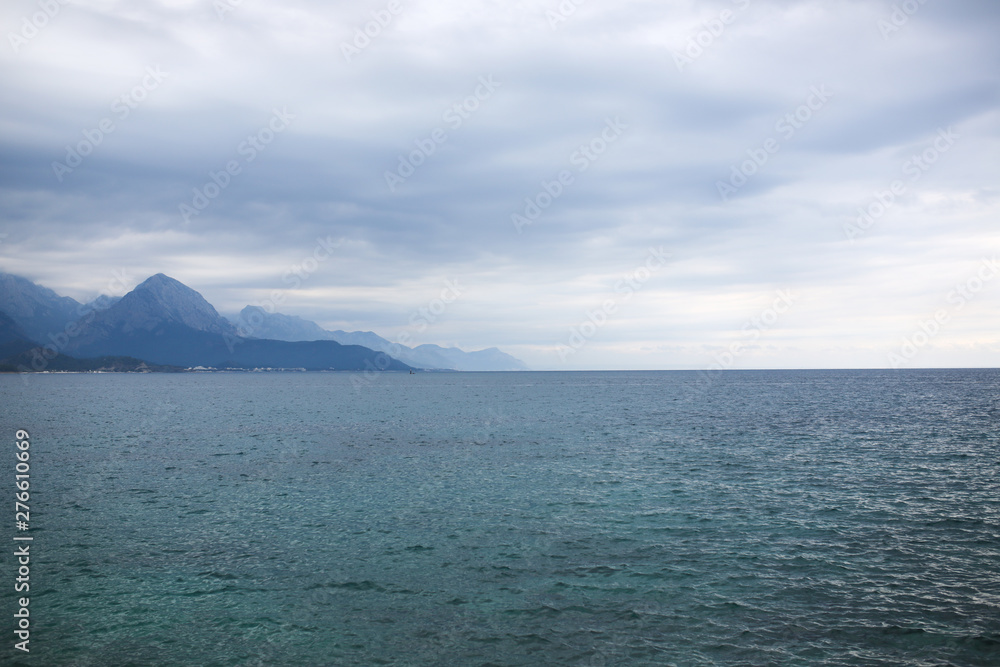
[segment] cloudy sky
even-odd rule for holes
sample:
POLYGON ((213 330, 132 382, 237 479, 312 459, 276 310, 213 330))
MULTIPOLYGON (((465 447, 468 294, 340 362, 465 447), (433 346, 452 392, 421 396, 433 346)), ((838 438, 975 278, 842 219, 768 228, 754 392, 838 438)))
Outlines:
POLYGON ((1000 366, 1000 267, 987 262, 1000 253, 1000 4, 992 0, 826 0, 608 1, 370 0, 351 2, 232 0, 10 0, 0 10, 6 43, 0 50, 0 267, 83 301, 161 271, 197 289, 223 313, 266 302, 326 326, 472 349, 497 346, 539 369, 609 369, 1000 366))

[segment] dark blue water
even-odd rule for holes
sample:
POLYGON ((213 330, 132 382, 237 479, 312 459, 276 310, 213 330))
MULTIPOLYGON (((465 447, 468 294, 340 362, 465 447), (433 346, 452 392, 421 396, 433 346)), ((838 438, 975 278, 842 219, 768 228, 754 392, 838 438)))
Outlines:
MULTIPOLYGON (((32 654, 17 658, 10 632, 0 649, 5 664, 62 665, 1000 665, 1000 371, 726 372, 701 392, 695 373, 386 374, 359 391, 344 373, 0 376, 0 403, 12 477, 14 429, 29 429, 32 443, 32 654)), ((4 616, 14 613, 12 549, 3 550, 4 616)))

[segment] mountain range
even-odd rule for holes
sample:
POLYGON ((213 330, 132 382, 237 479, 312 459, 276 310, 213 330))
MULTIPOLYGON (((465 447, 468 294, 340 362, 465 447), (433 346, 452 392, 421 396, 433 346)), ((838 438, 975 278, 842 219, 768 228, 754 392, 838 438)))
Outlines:
POLYGON ((175 370, 194 367, 251 369, 255 368, 358 371, 428 369, 473 370, 523 370, 522 363, 494 348, 471 353, 430 345, 410 349, 395 345, 371 332, 330 332, 309 321, 248 306, 234 323, 223 317, 199 293, 167 275, 155 274, 121 298, 105 298, 85 305, 18 276, 0 273, 0 368, 24 370, 175 370), (257 326, 246 326, 250 317, 257 326))
POLYGON ((30 339, 37 341, 44 341, 49 333, 61 331, 67 323, 78 319, 81 304, 69 297, 61 297, 51 290, 40 286, 22 277, 0 272, 0 311, 20 326, 30 339))
POLYGON ((264 308, 257 306, 246 306, 232 321, 241 333, 255 337, 289 341, 332 340, 345 345, 359 345, 394 356, 405 363, 418 368, 466 371, 505 371, 528 370, 524 363, 494 347, 474 352, 466 352, 458 348, 447 348, 431 344, 425 344, 413 348, 392 342, 370 331, 328 331, 313 322, 299 317, 267 312, 264 308))

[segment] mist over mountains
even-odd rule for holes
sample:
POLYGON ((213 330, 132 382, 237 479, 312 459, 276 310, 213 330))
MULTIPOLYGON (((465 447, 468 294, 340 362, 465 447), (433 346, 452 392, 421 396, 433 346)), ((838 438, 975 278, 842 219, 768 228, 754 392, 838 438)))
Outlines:
POLYGON ((248 306, 234 323, 221 316, 197 291, 163 274, 155 274, 121 298, 101 298, 85 305, 18 276, 0 273, 0 365, 25 370, 161 370, 170 368, 350 370, 357 371, 428 369, 453 370, 524 370, 524 364, 495 348, 468 353, 455 348, 424 345, 414 348, 396 345, 372 332, 327 331, 310 321, 248 306))
POLYGON ((411 348, 388 340, 370 331, 357 331, 353 332, 325 330, 314 322, 299 317, 267 312, 263 307, 247 305, 233 321, 241 333, 254 337, 289 341, 332 340, 345 345, 358 345, 389 354, 411 366, 428 369, 443 369, 465 371, 503 371, 528 370, 524 363, 494 347, 474 352, 465 352, 457 348, 446 348, 430 343, 411 348))

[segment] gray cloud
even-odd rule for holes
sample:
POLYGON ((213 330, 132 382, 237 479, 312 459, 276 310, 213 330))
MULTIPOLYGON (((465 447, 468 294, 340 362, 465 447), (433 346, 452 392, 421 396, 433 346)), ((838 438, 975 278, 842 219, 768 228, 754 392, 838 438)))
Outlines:
MULTIPOLYGON (((5 98, 0 127, 0 267, 79 298, 95 295, 115 270, 129 269, 139 280, 161 270, 199 289, 222 310, 235 310, 278 289, 286 297, 280 309, 342 328, 373 328, 391 338, 450 276, 470 287, 420 342, 501 347, 538 367, 704 367, 780 289, 795 289, 803 298, 737 365, 886 365, 887 352, 985 256, 996 252, 999 9, 991 2, 929 0, 888 35, 880 21, 892 20, 893 2, 721 1, 585 3, 552 30, 547 15, 559 2, 408 3, 349 63, 341 50, 385 3, 369 2, 343 8, 306 0, 277 7, 243 1, 220 20, 210 2, 71 2, 25 43, 0 53, 5 98), (552 350, 606 299, 622 299, 620 310, 565 364, 552 350), (643 262, 650 246, 668 248, 675 258, 625 301, 614 285, 643 262), (906 180, 905 192, 853 243, 843 230, 898 178, 906 180), (951 125, 962 137, 914 182, 903 174, 904 162, 932 146, 938 131, 951 125), (574 180, 519 234, 511 220, 565 169, 574 180), (781 146, 724 202, 717 187, 770 138, 781 146), (440 129, 447 138, 391 192, 384 176, 440 129), (343 245, 294 289, 285 278, 328 236, 343 245), (202 211, 185 219, 180 210, 234 160, 240 169, 202 211), (61 181, 53 168, 107 119, 115 126, 61 181), (800 108, 818 85, 834 94, 789 136, 777 129, 781 119, 800 108), (597 140, 610 117, 628 127, 580 172, 579 148, 597 140), (276 108, 295 117, 248 161, 247 138, 263 137, 276 108), (500 84, 456 125, 448 110, 475 94, 483 76, 500 84), (700 38, 703 50, 680 70, 674 57, 700 38), (156 67, 167 74, 157 86, 136 92, 156 67), (735 18, 714 36, 712 21, 728 8, 735 18)), ((992 284, 920 356, 919 365, 996 365, 1000 342, 988 326, 992 284)), ((0 11, 15 34, 38 5, 18 0, 0 11)))

